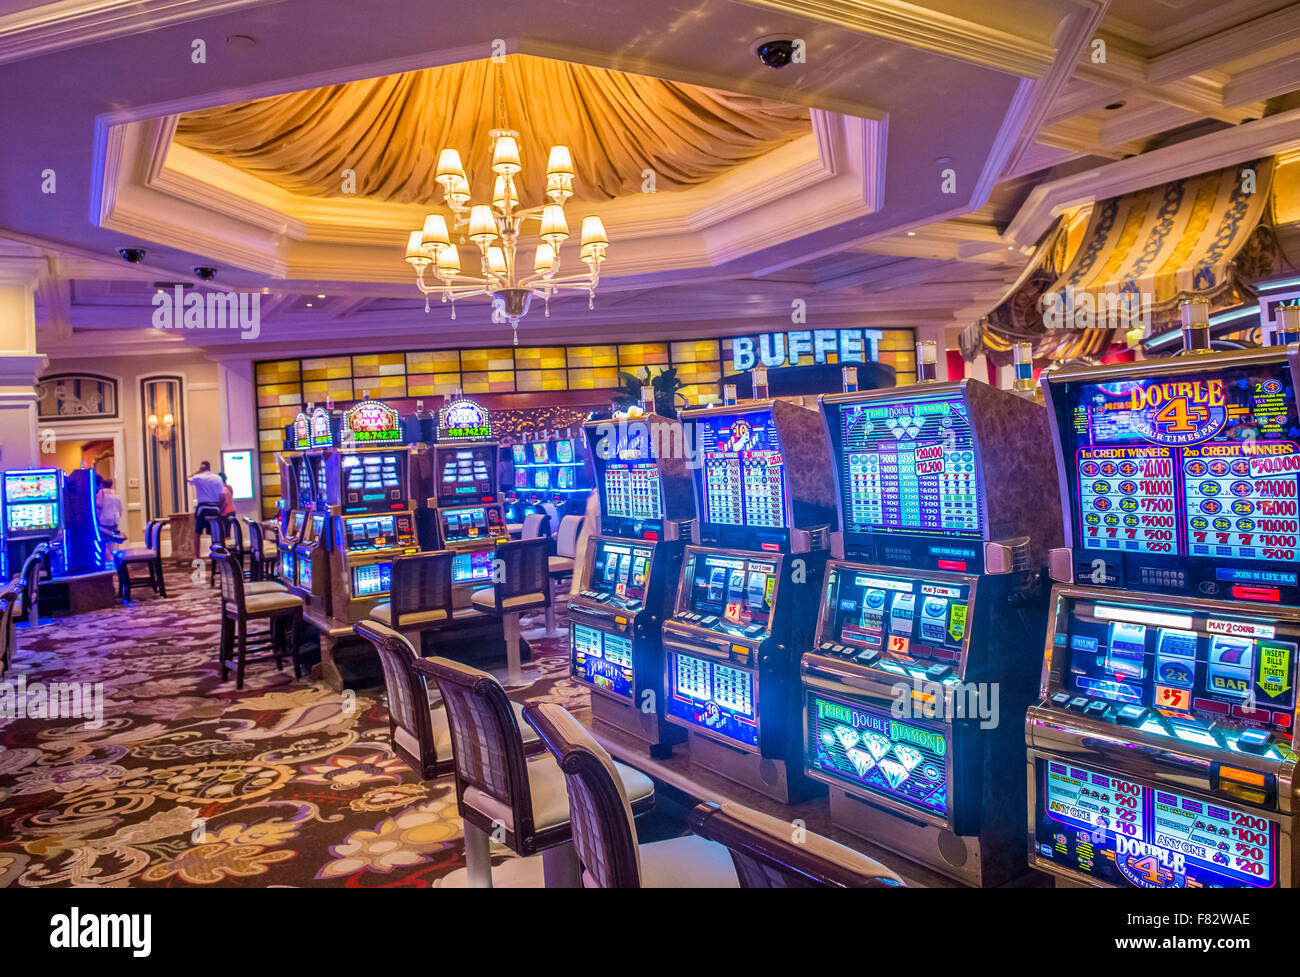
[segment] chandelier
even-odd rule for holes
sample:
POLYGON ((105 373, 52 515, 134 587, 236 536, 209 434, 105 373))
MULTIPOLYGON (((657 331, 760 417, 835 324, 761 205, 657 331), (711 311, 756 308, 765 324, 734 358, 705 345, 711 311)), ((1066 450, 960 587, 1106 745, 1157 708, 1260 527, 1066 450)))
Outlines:
POLYGON ((426 298, 426 313, 431 295, 440 293, 442 302, 451 302, 451 319, 456 319, 455 300, 488 294, 492 298, 494 322, 510 324, 518 346, 518 323, 528 312, 534 295, 542 298, 549 318, 549 299, 561 289, 580 289, 588 292, 588 309, 593 308, 600 267, 605 259, 608 239, 600 216, 583 218, 579 258, 588 267, 584 273, 562 276, 560 247, 570 236, 563 206, 572 195, 574 169, 568 147, 552 146, 548 159, 546 193, 549 204, 521 209, 515 179, 521 169, 518 132, 505 128, 490 130, 494 185, 490 204, 470 205, 470 186, 457 149, 441 150, 436 177, 462 245, 467 237, 480 250, 480 274, 463 274, 459 248, 452 242, 447 220, 440 214, 427 215, 422 229, 409 233, 405 259, 414 267, 418 286, 426 298), (531 274, 525 274, 516 261, 522 226, 528 220, 540 221, 540 242, 534 250, 531 274), (426 281, 431 269, 435 281, 426 281))

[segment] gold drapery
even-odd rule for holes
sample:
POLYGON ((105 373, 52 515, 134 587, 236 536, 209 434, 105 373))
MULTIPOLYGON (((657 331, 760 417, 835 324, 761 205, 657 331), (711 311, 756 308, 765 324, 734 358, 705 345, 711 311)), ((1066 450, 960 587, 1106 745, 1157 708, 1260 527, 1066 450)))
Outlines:
POLYGON ((575 166, 575 200, 598 201, 645 191, 646 169, 653 170, 656 193, 697 185, 810 131, 809 110, 782 102, 530 56, 511 55, 496 63, 488 59, 425 69, 187 113, 179 117, 175 140, 290 191, 315 197, 343 197, 343 170, 356 172, 356 197, 403 203, 442 201, 434 178, 440 149, 457 148, 469 175, 475 203, 486 201, 491 191, 489 131, 497 126, 518 129, 524 170, 517 178, 525 206, 542 203, 550 145, 569 145, 575 166))

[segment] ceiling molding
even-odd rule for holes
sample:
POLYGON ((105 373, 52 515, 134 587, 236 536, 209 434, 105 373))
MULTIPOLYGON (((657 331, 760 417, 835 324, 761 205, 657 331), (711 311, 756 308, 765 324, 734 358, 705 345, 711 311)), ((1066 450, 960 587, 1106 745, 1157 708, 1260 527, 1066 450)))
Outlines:
POLYGON ((1300 5, 1292 4, 1282 9, 1185 45, 1151 60, 1146 77, 1152 84, 1161 85, 1215 68, 1219 65, 1246 57, 1261 49, 1290 42, 1300 42, 1300 5))

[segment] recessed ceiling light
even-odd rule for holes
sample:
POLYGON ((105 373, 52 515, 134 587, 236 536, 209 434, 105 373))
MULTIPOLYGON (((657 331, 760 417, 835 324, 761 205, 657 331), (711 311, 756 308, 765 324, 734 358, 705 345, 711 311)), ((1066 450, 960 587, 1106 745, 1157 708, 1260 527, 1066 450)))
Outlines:
POLYGON ((916 232, 914 231, 909 231, 905 233, 908 235, 906 236, 912 237, 916 236, 916 232))
POLYGON ((306 306, 308 308, 312 308, 314 303, 308 302, 307 301, 306 306))
POLYGON ((318 299, 325 299, 327 295, 323 294, 317 294, 316 297, 318 299))
POLYGON ((940 164, 946 164, 951 162, 952 160, 950 156, 941 156, 936 158, 936 162, 940 164))

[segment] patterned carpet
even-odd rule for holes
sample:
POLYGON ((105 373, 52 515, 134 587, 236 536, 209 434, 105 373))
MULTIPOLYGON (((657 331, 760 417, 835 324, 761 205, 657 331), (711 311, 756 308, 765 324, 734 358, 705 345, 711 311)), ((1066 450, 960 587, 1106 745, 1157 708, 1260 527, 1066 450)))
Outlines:
MULTIPOLYGON (((0 886, 329 886, 368 887, 429 886, 464 863, 452 778, 423 783, 391 749, 382 685, 339 694, 266 663, 250 665, 244 691, 219 683, 216 666, 219 602, 215 592, 179 573, 168 575, 168 600, 144 592, 132 606, 46 622, 32 632, 19 628, 19 649, 3 681, 104 683, 103 727, 94 730, 78 720, 0 719, 0 886)), ((541 615, 524 618, 524 634, 533 646, 534 685, 510 693, 521 702, 539 699, 560 702, 579 714, 588 707, 588 693, 568 679, 564 639, 544 637, 541 615)))

